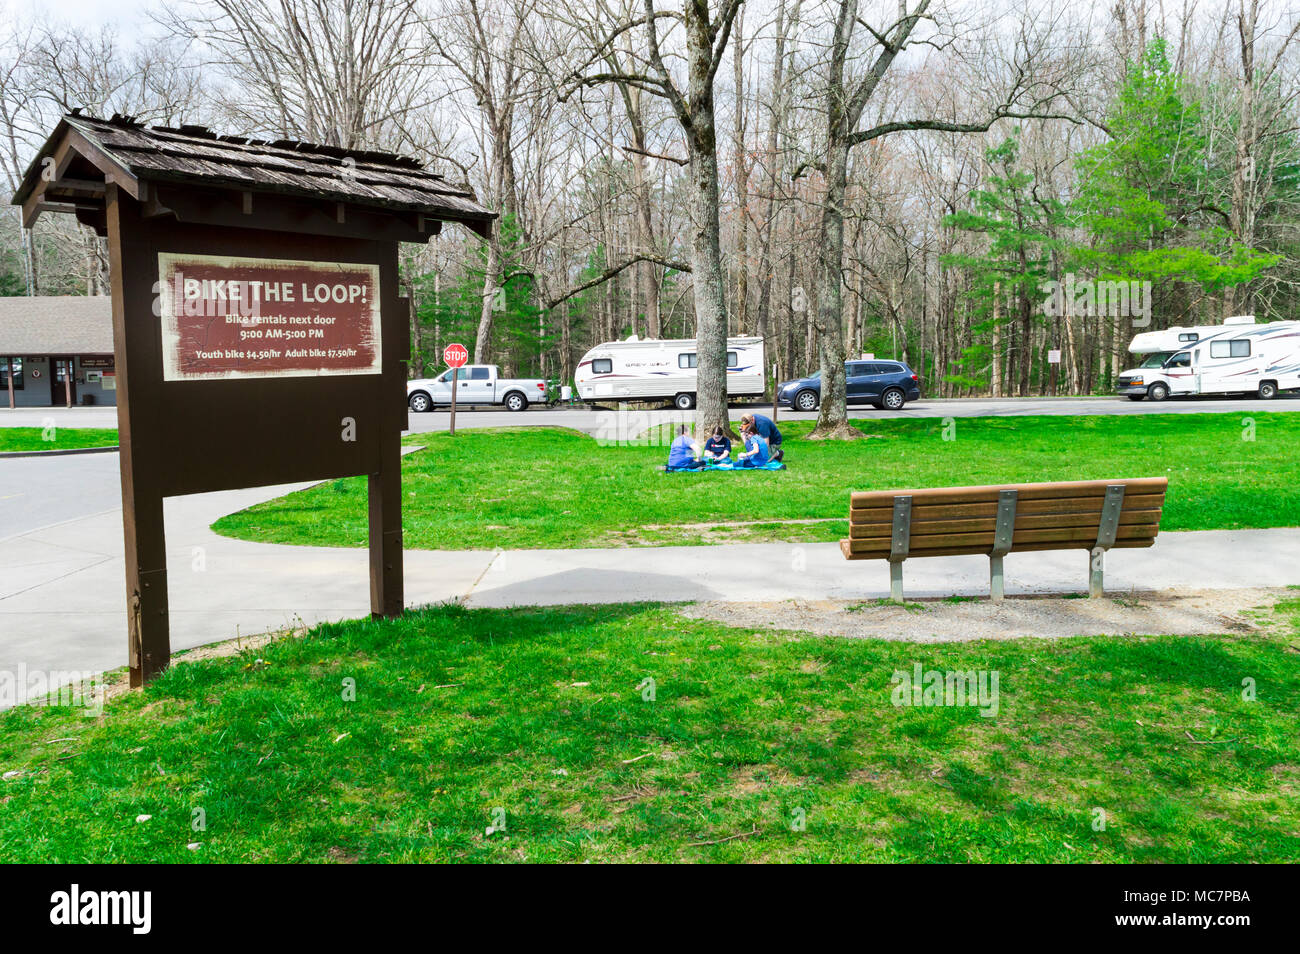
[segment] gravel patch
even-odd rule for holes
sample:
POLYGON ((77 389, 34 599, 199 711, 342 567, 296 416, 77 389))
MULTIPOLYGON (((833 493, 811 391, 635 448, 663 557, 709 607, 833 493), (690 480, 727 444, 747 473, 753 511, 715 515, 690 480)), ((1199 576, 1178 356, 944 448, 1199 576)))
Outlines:
POLYGON ((679 610, 686 616, 741 627, 802 631, 820 635, 918 642, 956 642, 985 639, 1048 638, 1106 635, 1191 635, 1258 632, 1259 620, 1279 598, 1296 596, 1292 589, 1253 589, 1140 592, 1095 599, 1051 597, 1014 597, 997 604, 986 600, 924 600, 904 603, 788 600, 768 603, 701 602, 684 606, 679 610))

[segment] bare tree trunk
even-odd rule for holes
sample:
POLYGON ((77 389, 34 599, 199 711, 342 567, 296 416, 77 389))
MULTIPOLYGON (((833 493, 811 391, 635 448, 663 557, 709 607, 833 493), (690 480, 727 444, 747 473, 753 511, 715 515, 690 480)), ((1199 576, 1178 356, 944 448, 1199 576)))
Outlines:
POLYGON ((497 284, 500 253, 499 248, 499 220, 493 223, 488 243, 480 316, 474 345, 474 364, 489 363, 493 318, 497 294, 497 284))
POLYGON ((1000 283, 995 283, 993 293, 993 319, 991 356, 992 360, 991 377, 991 397, 1002 397, 1002 352, 1001 329, 1001 306, 1000 283))

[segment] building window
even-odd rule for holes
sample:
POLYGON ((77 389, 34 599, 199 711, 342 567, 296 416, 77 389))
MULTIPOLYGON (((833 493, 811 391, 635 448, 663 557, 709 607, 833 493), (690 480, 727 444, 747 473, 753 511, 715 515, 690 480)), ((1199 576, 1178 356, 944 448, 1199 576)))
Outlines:
POLYGON ((592 362, 592 374, 608 374, 612 373, 612 359, 607 358, 603 359, 594 359, 592 362))
POLYGON ((1250 342, 1248 338, 1228 341, 1211 341, 1210 349, 1212 358, 1245 357, 1250 356, 1250 342))
POLYGON ((0 355, 0 391, 7 391, 9 387, 9 361, 12 361, 13 375, 13 390, 24 390, 23 360, 20 356, 7 359, 0 355))

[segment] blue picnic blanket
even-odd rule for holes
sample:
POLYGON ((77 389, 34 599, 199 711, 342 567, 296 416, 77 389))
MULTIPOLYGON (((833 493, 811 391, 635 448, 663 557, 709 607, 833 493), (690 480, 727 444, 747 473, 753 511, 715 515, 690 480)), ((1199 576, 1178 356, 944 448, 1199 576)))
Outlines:
POLYGON ((703 467, 698 466, 664 467, 664 472, 698 472, 707 471, 711 472, 718 471, 724 472, 741 471, 777 471, 787 469, 782 462, 768 461, 767 463, 753 467, 743 467, 731 462, 726 462, 719 464, 710 463, 703 467))

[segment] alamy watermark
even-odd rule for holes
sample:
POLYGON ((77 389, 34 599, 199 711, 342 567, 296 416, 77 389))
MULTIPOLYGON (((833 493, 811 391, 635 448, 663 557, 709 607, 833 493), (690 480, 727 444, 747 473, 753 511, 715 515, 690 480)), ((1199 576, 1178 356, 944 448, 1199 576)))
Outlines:
POLYGON ((925 670, 918 661, 911 672, 896 669, 890 679, 894 686, 890 701, 897 707, 913 706, 936 707, 970 706, 979 708, 981 716, 993 718, 998 714, 1000 671, 978 670, 953 671, 925 670))
POLYGON ((1065 273, 1064 281, 1052 280, 1039 286, 1045 296, 1041 310, 1047 317, 1078 316, 1104 316, 1128 318, 1134 327, 1144 327, 1150 324, 1152 315, 1152 283, 1148 281, 1116 281, 1080 280, 1072 273, 1065 273))
POLYGON ((694 415, 692 411, 679 410, 669 411, 630 410, 625 405, 614 411, 603 411, 599 413, 593 434, 599 446, 643 446, 668 447, 678 435, 681 426, 687 426, 689 435, 693 431, 694 415))
POLYGON ((105 700, 105 682, 103 673, 73 670, 54 671, 29 668, 21 662, 15 670, 0 670, 0 710, 20 705, 32 705, 80 708, 84 716, 97 717, 102 714, 105 700))

